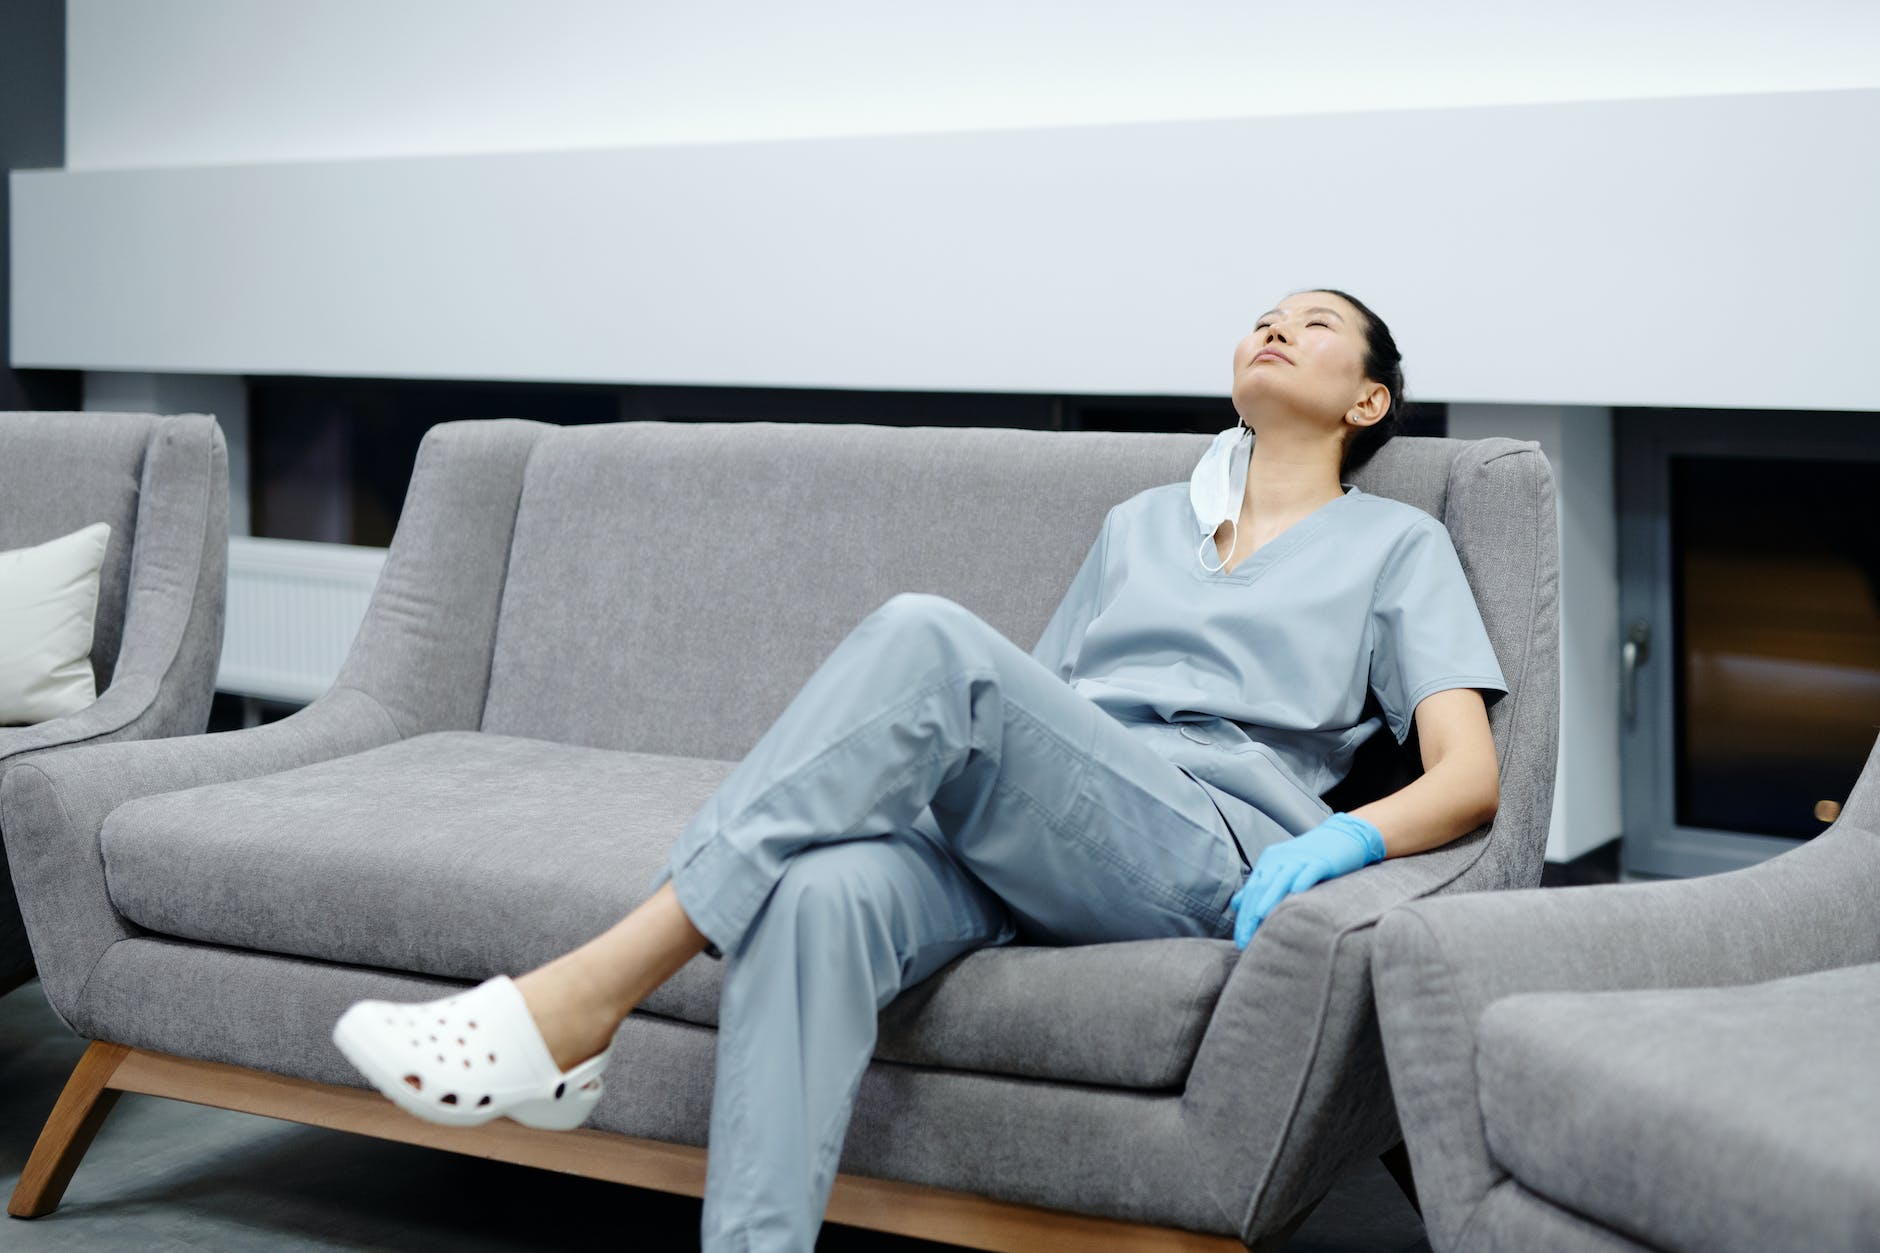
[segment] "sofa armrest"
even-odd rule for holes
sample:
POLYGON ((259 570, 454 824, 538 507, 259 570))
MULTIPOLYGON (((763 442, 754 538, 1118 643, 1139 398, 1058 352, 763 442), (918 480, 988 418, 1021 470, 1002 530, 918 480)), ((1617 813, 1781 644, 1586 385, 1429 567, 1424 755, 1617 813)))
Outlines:
POLYGON ((1206 1180, 1224 1214, 1249 1244, 1280 1236, 1349 1166, 1387 1150, 1399 1137, 1370 989, 1370 948, 1376 922, 1395 906, 1433 894, 1495 886, 1502 871, 1485 827, 1431 852, 1387 860, 1283 900, 1261 925, 1227 981, 1197 1052, 1182 1099, 1182 1114, 1196 1152, 1190 1166, 1206 1180))
MULTIPOLYGON (((157 686, 134 675, 116 683, 84 709, 65 716, 28 726, 0 728, 0 769, 9 761, 29 754, 82 745, 162 738, 200 733, 206 724, 208 701, 190 702, 200 708, 202 717, 184 723, 174 706, 158 707, 157 686)), ((212 680, 204 694, 213 697, 212 680)))
POLYGON ((369 695, 338 687, 308 707, 282 720, 256 728, 217 734, 77 746, 38 752, 10 762, 0 783, 0 829, 43 986, 54 1009, 78 1034, 87 1035, 82 996, 91 971, 110 944, 140 933, 117 913, 108 896, 98 835, 105 820, 119 805, 135 798, 282 771, 379 746, 401 738, 391 718, 369 695))
POLYGON ((1743 984, 1880 959, 1880 874, 1880 836, 1843 821, 1805 845, 1757 866, 1699 879, 1575 888, 1488 893, 1408 904, 1391 912, 1377 927, 1371 969, 1390 1078, 1431 1240, 1438 1247, 1457 1247, 1470 1218, 1504 1175, 1487 1149, 1475 1069, 1476 1032, 1482 1013, 1499 998, 1522 992, 1613 990, 1743 984))

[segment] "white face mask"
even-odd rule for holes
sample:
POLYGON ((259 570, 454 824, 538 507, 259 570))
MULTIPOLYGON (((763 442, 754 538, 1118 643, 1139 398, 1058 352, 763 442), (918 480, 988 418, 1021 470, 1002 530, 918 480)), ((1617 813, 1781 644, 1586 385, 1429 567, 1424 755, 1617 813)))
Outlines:
POLYGON ((1219 432, 1199 461, 1190 478, 1190 501, 1203 536, 1197 554, 1204 568, 1212 572, 1223 570, 1237 545, 1238 517, 1243 499, 1253 434, 1244 424, 1237 423, 1235 427, 1219 432), (1218 565, 1210 565, 1206 559, 1206 550, 1212 547, 1212 537, 1224 521, 1233 526, 1234 531, 1227 557, 1218 565))

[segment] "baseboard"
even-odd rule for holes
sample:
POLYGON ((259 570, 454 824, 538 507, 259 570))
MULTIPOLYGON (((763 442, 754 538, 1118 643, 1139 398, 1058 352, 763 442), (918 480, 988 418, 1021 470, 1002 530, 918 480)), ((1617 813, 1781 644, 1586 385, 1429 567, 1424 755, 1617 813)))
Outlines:
POLYGON ((1549 862, 1543 864, 1542 887, 1579 886, 1618 883, 1619 876, 1621 839, 1616 837, 1569 861, 1559 863, 1549 862))

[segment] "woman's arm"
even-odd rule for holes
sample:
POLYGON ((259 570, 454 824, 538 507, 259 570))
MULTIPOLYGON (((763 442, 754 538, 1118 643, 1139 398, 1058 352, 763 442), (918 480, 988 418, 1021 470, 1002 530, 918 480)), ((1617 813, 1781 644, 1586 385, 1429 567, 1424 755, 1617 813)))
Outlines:
POLYGON ((1228 909, 1236 914, 1234 942, 1244 950, 1265 917, 1287 896, 1388 857, 1418 853, 1444 845, 1489 820, 1498 808, 1498 764, 1483 698, 1476 688, 1454 688, 1435 692, 1417 704, 1414 716, 1425 769, 1422 777, 1390 796, 1330 817, 1315 828, 1265 848, 1240 889, 1231 897, 1228 909))
POLYGON ((1472 688, 1453 688, 1433 693, 1417 704, 1414 715, 1424 771, 1421 777, 1398 791, 1348 812, 1373 824, 1383 836, 1387 857, 1402 856, 1441 847, 1492 818, 1499 806, 1498 761, 1481 692, 1472 688))

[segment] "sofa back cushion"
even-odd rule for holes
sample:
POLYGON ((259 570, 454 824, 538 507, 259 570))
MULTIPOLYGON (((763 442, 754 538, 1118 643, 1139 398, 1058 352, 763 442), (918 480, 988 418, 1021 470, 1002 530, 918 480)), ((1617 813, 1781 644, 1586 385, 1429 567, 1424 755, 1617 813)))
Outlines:
POLYGON ((821 662, 861 619, 899 591, 925 591, 955 599, 1027 649, 1033 646, 1113 504, 1145 488, 1187 476, 1208 437, 1188 434, 1063 433, 989 428, 902 428, 852 424, 638 422, 557 430, 539 440, 524 475, 482 729, 604 747, 740 760, 821 662))
POLYGON ((0 412, 0 551, 33 546, 103 521, 112 529, 101 570, 90 657, 99 693, 109 686, 121 646, 144 459, 158 417, 141 414, 0 412))
MULTIPOLYGON (((498 624, 482 730, 600 747, 740 760, 834 647, 869 613, 899 591, 925 591, 953 598, 1028 650, 1034 645, 1113 505, 1146 488, 1186 479, 1211 437, 1193 433, 1061 432, 989 428, 890 427, 854 424, 637 422, 556 429, 537 440, 524 475, 498 624)), ((1349 479, 1443 516, 1449 471, 1464 441, 1399 438, 1349 479)))

